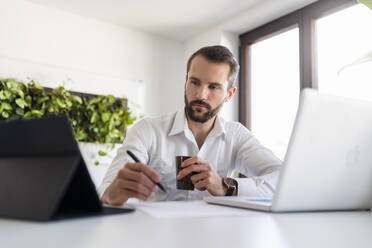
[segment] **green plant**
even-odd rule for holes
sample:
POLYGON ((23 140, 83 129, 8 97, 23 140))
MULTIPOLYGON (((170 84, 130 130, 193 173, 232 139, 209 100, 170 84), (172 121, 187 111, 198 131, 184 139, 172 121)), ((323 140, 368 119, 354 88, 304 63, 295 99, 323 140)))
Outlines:
POLYGON ((359 0, 357 1, 365 5, 371 9, 372 9, 372 0, 359 0))
POLYGON ((14 79, 0 79, 0 120, 5 120, 17 118, 35 118, 50 115, 64 115, 68 117, 72 125, 76 139, 79 141, 101 143, 121 143, 124 139, 126 127, 134 122, 136 117, 131 116, 131 112, 128 108, 126 99, 115 99, 113 95, 90 97, 80 97, 69 92, 62 86, 50 91, 43 88, 36 80, 32 80, 28 83, 23 82, 19 82, 14 79))
MULTIPOLYGON (((372 61, 372 50, 368 52, 368 53, 354 61, 351 65, 363 63, 372 61)), ((359 0, 357 1, 363 4, 368 7, 368 8, 372 10, 372 0, 359 0)))
MULTIPOLYGON (((370 51, 364 55, 356 59, 352 62, 351 63, 344 66, 338 71, 338 75, 339 74, 346 68, 363 63, 370 62, 372 61, 372 50, 370 51)), ((367 7, 372 10, 372 0, 358 0, 359 3, 363 4, 367 7)))

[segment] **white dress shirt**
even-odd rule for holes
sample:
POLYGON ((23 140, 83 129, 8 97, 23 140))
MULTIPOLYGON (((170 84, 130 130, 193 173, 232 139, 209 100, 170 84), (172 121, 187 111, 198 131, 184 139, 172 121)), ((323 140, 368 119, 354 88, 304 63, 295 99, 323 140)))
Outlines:
POLYGON ((184 109, 171 114, 155 118, 145 118, 139 121, 132 127, 128 131, 122 146, 118 151, 103 180, 98 190, 101 197, 108 186, 112 183, 120 169, 128 162, 135 162, 127 155, 126 150, 132 151, 141 162, 145 163, 162 175, 161 184, 166 188, 167 194, 159 189, 148 201, 183 200, 196 200, 211 195, 208 191, 200 191, 196 189, 194 191, 176 190, 176 162, 175 157, 179 155, 186 156, 196 156, 209 162, 217 173, 222 177, 230 176, 233 170, 237 170, 249 178, 237 178, 238 184, 238 195, 271 197, 275 190, 281 162, 271 151, 261 145, 248 129, 239 123, 226 121, 218 116, 212 129, 200 149, 191 131, 188 127, 184 109))

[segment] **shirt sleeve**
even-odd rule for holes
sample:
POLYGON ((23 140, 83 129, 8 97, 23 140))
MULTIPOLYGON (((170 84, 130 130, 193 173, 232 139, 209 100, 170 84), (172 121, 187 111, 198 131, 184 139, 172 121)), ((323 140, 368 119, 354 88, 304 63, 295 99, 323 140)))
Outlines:
POLYGON ((271 151, 259 143, 259 141, 252 135, 248 129, 241 125, 237 134, 238 135, 236 160, 235 169, 248 177, 249 178, 237 178, 238 186, 238 195, 241 196, 266 197, 272 197, 275 192, 277 182, 279 175, 279 170, 282 163, 280 159, 275 156, 271 151))
POLYGON ((126 151, 129 150, 133 152, 142 163, 147 163, 149 159, 148 152, 148 148, 151 143, 150 134, 149 136, 150 129, 146 122, 146 119, 142 119, 129 129, 122 145, 118 150, 116 155, 108 169, 98 189, 98 194, 101 199, 103 195, 108 186, 111 185, 120 169, 124 167, 125 164, 129 162, 133 163, 134 161, 127 155, 126 151))

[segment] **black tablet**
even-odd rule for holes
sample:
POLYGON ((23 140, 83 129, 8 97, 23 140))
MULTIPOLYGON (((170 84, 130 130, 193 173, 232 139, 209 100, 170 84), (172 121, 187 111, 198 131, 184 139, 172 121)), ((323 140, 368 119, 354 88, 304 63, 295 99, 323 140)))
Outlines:
POLYGON ((110 208, 102 206, 93 183, 74 137, 70 123, 66 117, 56 116, 27 120, 23 119, 1 122, 0 127, 0 217, 26 219, 40 221, 88 216, 128 213, 134 209, 116 208, 110 208))

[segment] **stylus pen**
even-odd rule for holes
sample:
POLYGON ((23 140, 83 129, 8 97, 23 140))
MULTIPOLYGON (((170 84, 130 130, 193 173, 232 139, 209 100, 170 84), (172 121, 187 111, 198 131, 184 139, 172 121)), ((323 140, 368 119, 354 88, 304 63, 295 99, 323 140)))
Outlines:
MULTIPOLYGON (((140 163, 141 163, 139 160, 131 151, 127 150, 127 153, 135 162, 140 163)), ((166 191, 164 187, 159 183, 157 183, 155 182, 160 189, 165 193, 166 193, 166 191)))

